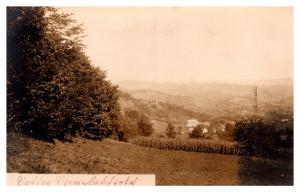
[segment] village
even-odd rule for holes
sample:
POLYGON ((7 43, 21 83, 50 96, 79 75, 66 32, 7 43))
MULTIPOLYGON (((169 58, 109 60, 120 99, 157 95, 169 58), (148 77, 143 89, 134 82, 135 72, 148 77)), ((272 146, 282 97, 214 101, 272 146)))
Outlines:
MULTIPOLYGON (((187 120, 186 124, 174 124, 176 134, 176 138, 189 138, 193 131, 197 128, 201 131, 201 138, 210 139, 220 139, 231 140, 231 138, 225 136, 234 132, 236 123, 235 121, 223 118, 220 118, 212 122, 206 121, 200 121, 195 118, 191 118, 187 120)), ((276 122, 276 129, 280 134, 279 140, 283 142, 288 140, 289 138, 288 132, 292 131, 291 128, 291 124, 293 123, 293 119, 287 118, 283 118, 276 122)), ((167 137, 165 134, 169 123, 161 122, 156 120, 152 120, 151 122, 153 126, 154 130, 153 137, 167 137)), ((275 121, 272 122, 275 123, 275 121)))

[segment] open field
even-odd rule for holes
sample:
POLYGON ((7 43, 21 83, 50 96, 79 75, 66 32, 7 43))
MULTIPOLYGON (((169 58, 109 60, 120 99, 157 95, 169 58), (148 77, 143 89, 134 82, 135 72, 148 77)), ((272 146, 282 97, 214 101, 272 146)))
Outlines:
POLYGON ((83 139, 79 139, 74 143, 63 143, 58 141, 54 144, 32 139, 22 135, 16 134, 8 134, 7 143, 7 172, 37 173, 100 173, 155 174, 157 185, 293 185, 293 164, 292 160, 272 160, 260 158, 240 156, 191 152, 164 150, 142 147, 127 143, 106 139, 101 142, 83 139))

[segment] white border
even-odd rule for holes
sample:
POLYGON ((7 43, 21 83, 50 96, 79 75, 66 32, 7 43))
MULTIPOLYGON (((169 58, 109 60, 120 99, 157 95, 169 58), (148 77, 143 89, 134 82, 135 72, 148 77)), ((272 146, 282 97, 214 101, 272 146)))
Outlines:
POLYGON ((258 187, 254 186, 248 187, 239 186, 231 187, 226 187, 222 186, 218 187, 212 187, 204 186, 198 187, 194 186, 186 187, 123 187, 60 187, 7 187, 6 183, 6 106, 6 39, 6 6, 44 6, 48 5, 55 6, 117 6, 123 6, 128 7, 133 6, 137 7, 146 6, 173 6, 182 6, 186 7, 191 6, 196 6, 231 7, 265 7, 290 6, 294 7, 294 85, 295 89, 294 94, 294 104, 295 108, 294 112, 295 116, 294 138, 295 146, 294 153, 295 157, 294 162, 299 162, 299 154, 297 151, 299 147, 299 141, 298 120, 300 117, 298 112, 300 107, 297 99, 299 95, 300 91, 298 86, 299 82, 299 61, 299 54, 300 52, 299 43, 300 25, 300 0, 93 0, 38 0, 0 0, 0 45, 1 46, 0 59, 1 63, 0 68, 0 104, 1 108, 0 119, 0 138, 1 136, 0 143, 1 148, 0 152, 1 158, 0 168, 1 172, 0 179, 0 190, 3 191, 46 191, 98 191, 119 191, 123 190, 128 191, 155 191, 159 190, 166 191, 172 190, 173 192, 182 191, 251 191, 255 190, 264 191, 276 191, 280 192, 285 191, 294 191, 299 190, 299 186, 296 181, 299 180, 299 167, 297 163, 294 163, 294 168, 295 172, 294 177, 294 186, 290 187, 279 186, 273 187, 258 187))
POLYGON ((293 6, 297 0, 4 0, 4 5, 15 6, 43 6, 47 5, 60 6, 219 6, 223 7, 226 6, 293 6))

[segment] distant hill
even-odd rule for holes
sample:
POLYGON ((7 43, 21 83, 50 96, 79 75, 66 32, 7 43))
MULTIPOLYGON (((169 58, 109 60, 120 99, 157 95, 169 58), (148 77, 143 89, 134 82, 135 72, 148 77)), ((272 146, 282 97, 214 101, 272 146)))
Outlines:
POLYGON ((197 112, 190 110, 178 105, 161 101, 148 99, 137 99, 130 95, 121 91, 119 100, 121 108, 121 112, 123 113, 127 110, 135 110, 146 115, 153 121, 153 120, 163 122, 170 122, 176 124, 185 124, 189 118, 196 118, 202 121, 206 121, 212 118, 213 117, 209 115, 204 113, 197 112))
POLYGON ((289 79, 281 79, 279 80, 269 80, 251 82, 248 84, 202 83, 187 83, 183 84, 163 82, 164 83, 154 82, 130 81, 124 81, 119 83, 120 89, 137 99, 150 102, 161 102, 176 105, 195 112, 204 113, 215 117, 222 116, 235 117, 244 114, 254 114, 256 103, 255 91, 257 87, 257 96, 258 114, 263 115, 272 110, 293 110, 293 81, 289 79))

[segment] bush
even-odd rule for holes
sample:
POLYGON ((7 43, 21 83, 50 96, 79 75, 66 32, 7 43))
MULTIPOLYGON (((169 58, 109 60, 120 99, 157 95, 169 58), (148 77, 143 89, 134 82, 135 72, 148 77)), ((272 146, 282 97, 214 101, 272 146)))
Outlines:
POLYGON ((120 116, 120 127, 117 129, 116 134, 118 140, 124 141, 128 141, 140 135, 141 136, 150 136, 153 132, 152 124, 146 115, 134 109, 128 109, 126 110, 125 110, 124 114, 120 116))
POLYGON ((194 128, 190 135, 190 138, 203 138, 204 136, 204 134, 202 130, 201 126, 198 125, 198 126, 194 128))
POLYGON ((235 140, 231 137, 233 137, 233 134, 226 131, 218 131, 217 134, 219 139, 226 140, 230 141, 231 140, 235 140))
POLYGON ((138 132, 140 136, 146 136, 146 137, 151 135, 154 131, 154 128, 153 130, 152 125, 150 121, 147 117, 148 116, 142 115, 141 116, 138 122, 138 132))
POLYGON ((130 141, 128 140, 134 138, 139 135, 138 131, 138 127, 137 122, 132 119, 124 117, 122 117, 120 121, 120 127, 117 131, 117 139, 123 141, 130 141))
POLYGON ((235 140, 239 142, 245 146, 249 152, 250 152, 256 155, 265 156, 275 156, 278 142, 280 140, 279 135, 279 133, 272 124, 262 121, 264 120, 256 119, 252 119, 249 121, 244 121, 246 120, 238 121, 236 124, 235 136, 235 140))
POLYGON ((170 138, 175 138, 176 137, 176 133, 175 128, 173 124, 169 122, 167 126, 166 132, 166 136, 170 138))

